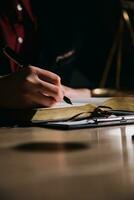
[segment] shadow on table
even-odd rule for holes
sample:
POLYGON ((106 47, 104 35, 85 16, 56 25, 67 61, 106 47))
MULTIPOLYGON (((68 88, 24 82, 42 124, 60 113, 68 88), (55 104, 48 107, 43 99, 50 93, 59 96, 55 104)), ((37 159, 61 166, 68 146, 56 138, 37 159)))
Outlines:
POLYGON ((29 152, 40 152, 44 151, 49 152, 68 152, 82 150, 89 148, 91 147, 89 146, 91 145, 80 142, 31 142, 29 143, 21 144, 14 147, 12 148, 15 150, 29 152))

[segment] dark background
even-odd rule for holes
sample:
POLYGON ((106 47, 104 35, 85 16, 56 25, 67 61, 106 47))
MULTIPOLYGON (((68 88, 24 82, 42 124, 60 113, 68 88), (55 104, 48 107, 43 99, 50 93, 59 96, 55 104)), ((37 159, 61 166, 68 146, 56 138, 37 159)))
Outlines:
MULTIPOLYGON (((45 29, 41 31, 42 35, 40 38, 48 38, 45 42, 41 42, 44 47, 47 47, 42 55, 42 60, 44 59, 44 55, 48 55, 45 63, 42 63, 42 67, 44 64, 47 66, 54 65, 55 59, 56 56, 68 51, 72 49, 76 50, 75 58, 71 65, 64 66, 63 73, 61 68, 59 72, 55 71, 53 72, 59 73, 62 78, 64 84, 74 87, 97 87, 102 76, 105 67, 108 54, 113 42, 119 21, 120 13, 121 9, 119 0, 97 0, 89 1, 85 0, 81 1, 71 0, 65 1, 61 0, 53 1, 49 0, 43 2, 44 6, 40 6, 38 13, 40 16, 42 12, 44 16, 39 18, 42 19, 41 24, 45 24, 44 28, 45 29), (68 78, 73 71, 72 79, 68 78)), ((108 82, 112 85, 111 80, 113 80, 110 75, 108 82)), ((114 77, 114 72, 110 72, 111 75, 112 73, 114 77)))

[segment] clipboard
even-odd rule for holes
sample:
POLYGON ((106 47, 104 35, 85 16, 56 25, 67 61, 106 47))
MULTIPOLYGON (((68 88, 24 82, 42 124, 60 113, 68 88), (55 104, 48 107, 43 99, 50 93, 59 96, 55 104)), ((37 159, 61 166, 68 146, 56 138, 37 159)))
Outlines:
POLYGON ((134 124, 134 115, 127 115, 123 116, 118 116, 102 117, 87 119, 80 120, 74 121, 69 121, 45 122, 41 122, 37 124, 36 125, 41 127, 54 129, 65 130, 81 129, 86 128, 96 128, 101 127, 114 126, 121 125, 134 124))

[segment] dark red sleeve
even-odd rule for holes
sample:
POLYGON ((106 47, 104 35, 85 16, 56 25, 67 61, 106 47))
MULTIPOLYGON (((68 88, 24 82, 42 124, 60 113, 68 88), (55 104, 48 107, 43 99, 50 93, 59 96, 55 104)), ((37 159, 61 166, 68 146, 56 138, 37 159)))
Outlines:
MULTIPOLYGON (((31 8, 30 1, 28 0, 23 0, 21 5, 19 0, 12 0, 12 4, 7 3, 5 9, 5 13, 4 10, 0 16, 0 41, 6 45, 7 45, 17 52, 15 53, 19 53, 21 54, 23 59, 29 61, 27 60, 33 61, 31 60, 35 58, 36 52, 36 19, 33 13, 31 8)), ((10 71, 13 72, 17 71, 17 66, 12 61, 9 61, 4 63, 8 63, 10 71)), ((5 67, 3 66, 0 65, 0 67, 5 67)), ((0 58, 0 59, 4 59, 2 58, 0 58)))

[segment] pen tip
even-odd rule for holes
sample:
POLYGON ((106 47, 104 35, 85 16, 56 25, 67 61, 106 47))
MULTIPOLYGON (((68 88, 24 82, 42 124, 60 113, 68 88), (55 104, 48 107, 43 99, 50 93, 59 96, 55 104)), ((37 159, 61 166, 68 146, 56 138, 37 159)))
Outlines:
POLYGON ((70 99, 68 97, 64 96, 63 100, 67 103, 71 105, 72 105, 72 103, 70 99))

